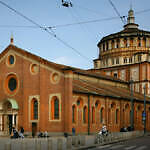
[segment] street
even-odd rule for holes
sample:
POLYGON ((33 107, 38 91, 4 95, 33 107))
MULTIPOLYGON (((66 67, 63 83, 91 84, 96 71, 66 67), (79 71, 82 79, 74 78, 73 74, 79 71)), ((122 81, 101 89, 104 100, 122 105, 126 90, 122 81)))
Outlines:
POLYGON ((144 136, 146 137, 142 137, 134 139, 127 141, 115 143, 101 146, 99 146, 95 148, 87 149, 90 150, 150 150, 150 136, 144 136))

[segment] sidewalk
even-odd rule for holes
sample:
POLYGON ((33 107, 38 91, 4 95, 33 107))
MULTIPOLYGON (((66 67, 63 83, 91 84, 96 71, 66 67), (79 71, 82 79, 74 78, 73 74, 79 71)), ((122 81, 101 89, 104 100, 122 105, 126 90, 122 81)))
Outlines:
POLYGON ((85 150, 89 148, 97 148, 95 147, 105 145, 115 143, 122 141, 128 140, 134 138, 140 137, 142 136, 150 136, 150 133, 147 133, 144 135, 145 134, 141 131, 134 131, 132 132, 124 132, 112 133, 112 134, 108 136, 103 138, 104 137, 99 137, 101 138, 98 142, 95 138, 95 142, 93 141, 92 140, 92 136, 90 137, 91 136, 86 136, 85 146, 84 144, 83 146, 80 142, 80 145, 76 146, 74 144, 73 149, 74 150, 85 150))
MULTIPOLYGON (((101 137, 99 138, 95 135, 86 135, 68 136, 67 138, 63 136, 56 137, 42 138, 32 138, 16 139, 12 139, 5 137, 1 137, 0 140, 0 150, 42 150, 84 150, 89 148, 93 148, 99 146, 113 143, 121 141, 128 140, 131 138, 136 138, 144 135, 142 131, 133 131, 131 132, 124 132, 112 133, 108 136, 106 137, 101 137)), ((144 136, 149 136, 150 134, 148 133, 144 136)))

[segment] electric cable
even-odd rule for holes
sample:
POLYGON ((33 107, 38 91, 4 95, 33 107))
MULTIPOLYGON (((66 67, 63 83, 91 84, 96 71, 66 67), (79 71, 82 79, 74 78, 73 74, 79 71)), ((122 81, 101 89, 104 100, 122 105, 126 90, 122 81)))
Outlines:
POLYGON ((65 24, 52 26, 47 26, 47 28, 53 29, 54 28, 61 27, 65 27, 75 25, 84 24, 96 22, 106 21, 115 20, 113 19, 118 19, 118 17, 109 17, 107 18, 99 19, 93 20, 85 21, 74 23, 65 24))
MULTIPOLYGON (((81 17, 77 13, 74 8, 68 9, 69 10, 69 12, 71 15, 72 18, 75 18, 75 20, 78 22, 79 21, 79 19, 82 20, 80 19, 81 17), (71 11, 72 9, 73 11, 71 11)), ((89 30, 86 27, 85 25, 83 26, 83 24, 79 24, 80 27, 81 29, 84 33, 90 33, 89 30)), ((90 38, 95 41, 95 39, 94 38, 90 38)), ((92 37, 91 35, 90 37, 92 37)), ((89 37, 89 36, 88 36, 89 37)), ((91 41, 91 40, 90 41, 91 41)))
POLYGON ((111 0, 109 0, 110 3, 117 14, 123 23, 124 25, 125 23, 124 16, 121 16, 120 14, 111 0))
POLYGON ((40 25, 34 21, 24 15, 18 11, 11 7, 5 3, 1 1, 0 2, 0 3, 17 14, 30 22, 36 26, 40 28, 45 31, 52 36, 62 43, 67 47, 71 49, 79 55, 85 59, 89 61, 90 61, 90 64, 92 60, 82 54, 77 50, 70 45, 66 42, 57 36, 56 35, 52 29, 51 28, 47 28, 40 25), (51 31, 52 32, 49 31, 50 29, 51 31))

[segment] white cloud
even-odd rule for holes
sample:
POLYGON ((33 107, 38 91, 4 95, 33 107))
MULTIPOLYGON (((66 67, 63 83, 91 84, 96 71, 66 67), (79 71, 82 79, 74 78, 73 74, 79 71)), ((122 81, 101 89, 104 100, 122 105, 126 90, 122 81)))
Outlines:
POLYGON ((71 66, 73 62, 68 58, 65 56, 64 56, 54 59, 54 62, 60 64, 67 65, 71 66))
POLYGON ((53 60, 53 62, 60 64, 69 66, 83 69, 88 69, 92 68, 91 65, 91 63, 87 63, 86 61, 82 59, 77 59, 75 56, 74 58, 70 57, 69 58, 66 56, 61 56, 63 57, 59 57, 53 60))

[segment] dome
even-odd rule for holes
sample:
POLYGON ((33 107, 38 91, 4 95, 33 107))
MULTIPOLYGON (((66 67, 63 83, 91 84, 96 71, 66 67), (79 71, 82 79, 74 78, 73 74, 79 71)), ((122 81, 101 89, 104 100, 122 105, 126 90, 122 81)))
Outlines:
POLYGON ((97 69, 112 67, 123 65, 126 65, 132 63, 136 63, 132 61, 136 59, 132 57, 134 57, 137 54, 144 53, 149 53, 150 49, 150 33, 149 31, 145 31, 138 28, 139 25, 134 23, 136 22, 135 21, 134 12, 131 8, 128 13, 127 23, 122 31, 103 37, 98 44, 99 51, 99 55, 98 59, 95 59, 94 62, 94 68, 97 69))

